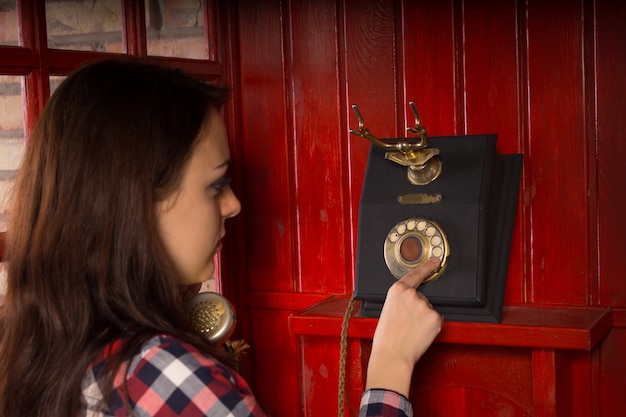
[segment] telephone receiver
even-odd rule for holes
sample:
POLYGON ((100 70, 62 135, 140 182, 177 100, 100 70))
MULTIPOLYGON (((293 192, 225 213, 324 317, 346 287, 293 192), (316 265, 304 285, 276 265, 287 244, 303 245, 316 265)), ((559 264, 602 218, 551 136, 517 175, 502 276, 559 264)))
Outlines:
POLYGON ((231 303, 223 296, 214 292, 200 292, 189 299, 186 303, 186 308, 189 319, 194 329, 212 343, 219 346, 228 340, 234 331, 237 319, 235 310, 231 303))
POLYGON ((397 280, 433 256, 440 259, 440 267, 420 286, 419 291, 426 295, 435 309, 445 316, 446 320, 489 322, 500 322, 513 229, 518 197, 522 163, 522 154, 497 154, 495 134, 439 137, 428 137, 415 106, 412 101, 410 105, 415 117, 415 126, 406 129, 417 137, 378 139, 366 128, 357 106, 353 105, 359 124, 358 130, 350 129, 350 133, 368 139, 371 143, 359 207, 356 268, 355 298, 361 301, 360 316, 379 317, 388 288, 397 280))

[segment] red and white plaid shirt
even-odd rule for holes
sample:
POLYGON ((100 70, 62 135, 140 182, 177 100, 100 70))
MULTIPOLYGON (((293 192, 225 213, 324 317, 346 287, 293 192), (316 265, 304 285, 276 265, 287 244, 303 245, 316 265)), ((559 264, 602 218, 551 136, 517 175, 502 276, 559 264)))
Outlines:
MULTIPOLYGON (((130 409, 134 417, 172 417, 176 416, 195 417, 207 416, 224 417, 261 417, 265 416, 248 385, 238 373, 191 345, 169 336, 157 336, 147 341, 142 347, 141 352, 116 375, 113 382, 113 392, 106 404, 102 403, 103 380, 108 354, 114 346, 105 349, 92 363, 88 369, 82 385, 83 416, 88 417, 104 416, 127 417, 130 409)), ((359 417, 412 417, 411 405, 404 396, 386 390, 369 390, 364 393, 359 417)))

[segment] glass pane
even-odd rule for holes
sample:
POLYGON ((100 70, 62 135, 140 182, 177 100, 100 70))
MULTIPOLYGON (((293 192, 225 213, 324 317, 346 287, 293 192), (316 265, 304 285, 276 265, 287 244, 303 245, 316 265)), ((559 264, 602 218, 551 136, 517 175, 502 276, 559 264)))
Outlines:
POLYGON ((18 46, 18 31, 16 7, 17 0, 12 1, 10 0, 0 0, 0 44, 5 45, 18 46))
MULTIPOLYGON (((7 227, 7 217, 11 195, 17 171, 25 149, 23 105, 21 90, 23 76, 0 75, 0 232, 5 232, 7 227)), ((6 285, 6 263, 0 262, 0 305, 3 301, 6 285)))
POLYGON ((193 59, 208 59, 207 46, 204 37, 204 14, 201 0, 145 0, 147 37, 147 49, 148 55, 186 58, 193 59))
POLYGON ((49 77, 50 85, 50 94, 52 95, 56 89, 57 89, 60 84, 66 77, 67 76, 51 76, 49 77))
POLYGON ((22 76, 6 76, 0 75, 0 232, 6 231, 6 221, 10 200, 10 196, 17 171, 25 149, 23 107, 21 92, 22 76))
POLYGON ((121 6, 120 0, 93 0, 87 1, 65 0, 45 0, 48 43, 49 48, 61 49, 123 53, 122 39, 121 6))

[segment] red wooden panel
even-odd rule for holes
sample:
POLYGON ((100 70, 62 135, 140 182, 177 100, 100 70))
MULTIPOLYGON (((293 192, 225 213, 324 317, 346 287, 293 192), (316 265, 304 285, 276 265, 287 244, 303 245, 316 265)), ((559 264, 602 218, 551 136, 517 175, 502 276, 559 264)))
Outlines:
MULTIPOLYGON (((395 137, 397 121, 396 108, 396 68, 394 58, 396 51, 394 27, 396 19, 392 0, 378 0, 365 2, 350 0, 338 0, 341 23, 339 33, 341 57, 340 62, 343 73, 339 75, 345 97, 340 101, 344 104, 345 132, 350 128, 356 129, 358 125, 356 117, 351 107, 355 103, 360 110, 366 125, 376 137, 395 137)), ((350 281, 353 281, 357 237, 358 217, 358 210, 364 173, 370 144, 368 140, 346 133, 344 137, 347 142, 347 159, 348 187, 350 206, 350 214, 352 266, 350 281)))
POLYGON ((331 340, 327 338, 303 338, 302 346, 301 373, 301 381, 303 397, 303 415, 307 416, 318 415, 337 415, 337 407, 338 367, 339 359, 338 338, 331 340))
MULTIPOLYGON (((564 353, 552 350, 544 349, 537 349, 532 351, 532 364, 533 376, 532 380, 533 390, 533 398, 537 417, 550 417, 567 416, 572 415, 572 372, 570 364, 566 362, 564 353)), ((588 404, 588 395, 577 399, 577 406, 584 407, 588 404)))
POLYGON ((415 417, 447 417, 451 416, 460 417, 485 416, 512 417, 530 417, 532 416, 511 400, 490 392, 468 388, 460 387, 448 387, 444 388, 436 389, 418 395, 414 401, 415 405, 415 417))
MULTIPOLYGON (((487 1, 469 1, 464 3, 463 12, 463 48, 461 52, 465 64, 464 70, 466 105, 464 112, 466 116, 467 134, 497 133, 497 148, 499 153, 523 153, 523 135, 520 129, 520 89, 519 85, 517 21, 517 1, 489 0, 487 1)), ((524 301, 524 257, 526 242, 525 211, 522 205, 523 193, 520 185, 520 195, 509 263, 509 273, 507 278, 506 303, 519 303, 524 301)))
MULTIPOLYGON (((337 415, 339 403, 339 359, 341 350, 339 337, 301 337, 300 342, 302 355, 301 360, 302 372, 301 376, 302 392, 304 402, 302 408, 305 416, 332 416, 337 415)), ((344 416, 356 416, 359 412, 359 406, 363 392, 365 366, 361 364, 361 344, 356 340, 349 340, 346 349, 345 381, 344 396, 344 416)))
POLYGON ((518 42, 516 29, 517 21, 516 1, 487 0, 487 1, 468 1, 463 4, 463 48, 462 52, 465 72, 467 134, 498 133, 497 149, 501 153, 521 153, 520 120, 519 102, 520 95, 518 78, 519 74, 517 58, 518 42))
POLYGON ((419 405, 415 411, 415 416, 434 417, 454 416, 459 417, 467 417, 471 416, 471 394, 469 389, 462 387, 448 387, 444 388, 436 389, 418 393, 413 401, 419 405))
POLYGON ((603 343, 600 350, 600 374, 601 372, 600 384, 598 388, 599 401, 599 405, 601 412, 600 416, 611 416, 626 415, 626 402, 624 399, 624 387, 626 387, 626 360, 624 360, 624 353, 626 350, 626 328, 617 328, 612 330, 603 343))
MULTIPOLYGON (((301 416, 334 416, 338 415, 340 339, 336 337, 301 337, 300 341, 301 351, 301 383, 303 400, 301 416)), ((346 353, 344 404, 345 416, 357 416, 364 383, 363 377, 364 370, 360 362, 360 344, 353 340, 348 343, 346 353)))
MULTIPOLYGON (((523 2, 483 0, 437 2, 380 0, 373 2, 284 2, 260 0, 240 3, 242 126, 241 147, 245 163, 244 203, 250 284, 255 302, 250 327, 261 354, 253 354, 254 372, 278 365, 279 373, 294 365, 291 358, 273 357, 271 351, 281 340, 267 341, 267 334, 285 325, 285 306, 298 307, 304 301, 290 297, 291 290, 343 292, 342 285, 350 286, 361 183, 369 145, 366 140, 345 133, 357 123, 349 104, 358 103, 368 128, 380 138, 404 134, 408 100, 415 100, 430 135, 498 132, 500 152, 525 152, 524 201, 527 213, 518 214, 506 302, 577 304, 594 303, 597 286, 602 304, 626 302, 620 265, 625 227, 619 215, 625 203, 623 124, 625 119, 623 76, 625 39, 620 25, 625 17, 624 5, 611 6, 606 2, 523 2), (600 283, 595 283, 595 206, 595 179, 597 175, 600 283), (316 268, 337 275, 316 287, 316 268), (595 154, 594 133, 597 137, 597 173, 591 165, 595 154), (330 178, 325 188, 314 185, 319 178, 330 178), (345 149, 344 158, 334 151, 345 149), (597 116, 597 132, 592 124, 597 116)), ((596 345, 611 325, 606 310, 595 316, 599 322, 558 327, 529 324, 524 308, 519 322, 495 326, 447 323, 436 346, 458 343, 506 344, 549 345, 584 350, 596 345)), ((601 403, 603 415, 619 415, 625 371, 619 357, 626 340, 614 332, 602 344, 600 375, 584 351, 565 357, 575 363, 564 371, 572 380, 565 392, 584 402, 570 412, 577 417, 595 414, 601 403)), ((521 412, 504 406, 511 396, 479 386, 462 388, 463 408, 478 415, 521 412)), ((509 366, 520 367, 521 403, 532 404, 533 386, 527 382, 532 365, 516 356, 482 361, 484 379, 495 378, 509 366)), ((309 333, 313 327, 323 327, 323 342, 312 342, 314 353, 303 352, 303 358, 333 361, 340 316, 303 324, 309 333)), ((304 399, 309 415, 335 414, 335 384, 329 380, 304 399)), ((372 334, 375 320, 355 321, 350 332, 372 334)), ((563 368, 555 357, 554 367, 535 365, 536 373, 557 376, 563 368)), ((542 394, 551 388, 549 382, 534 387, 535 397, 543 402, 542 394)), ((442 363, 446 366, 465 356, 455 349, 442 363)), ((268 397, 270 389, 260 375, 255 383, 268 397)), ((550 319, 558 319, 558 310, 535 310, 550 319)), ((444 372, 441 382, 455 379, 444 372)), ((520 405, 525 414, 535 411, 520 405)))
POLYGON ((331 0, 309 0, 290 3, 290 32, 288 38, 290 55, 288 68, 290 100, 289 112, 291 152, 295 174, 295 202, 298 213, 297 231, 298 237, 294 250, 299 261, 299 283, 301 291, 328 293, 346 293, 345 245, 347 224, 345 215, 343 172, 348 161, 343 148, 347 133, 340 130, 339 85, 337 70, 337 19, 335 2, 331 0))
POLYGON ((250 382, 254 393, 265 412, 275 417, 289 417, 299 415, 300 403, 298 376, 297 338, 289 333, 287 323, 288 311, 282 310, 251 309, 251 314, 254 318, 250 337, 247 341, 250 345, 249 354, 252 368, 245 374, 250 375, 250 382))
MULTIPOLYGON (((578 399, 575 407, 572 411, 572 416, 577 417, 596 417, 600 416, 600 399, 599 392, 600 386, 599 371, 599 359, 600 349, 594 349, 590 354, 579 352, 569 352, 568 359, 571 363, 572 374, 571 383, 571 398, 578 399)), ((563 399, 564 401, 569 399, 563 399)))
POLYGON ((527 35, 528 39, 529 125, 530 134, 525 166, 531 179, 527 185, 530 201, 530 219, 532 230, 532 245, 530 257, 530 300, 539 303, 555 303, 584 304, 588 302, 589 270, 589 225, 587 199, 588 180, 587 139, 586 135, 583 68, 582 13, 581 4, 563 0, 546 2, 538 0, 528 2, 527 35))
MULTIPOLYGON (((366 125, 376 137, 396 137, 395 92, 395 66, 394 55, 396 48, 394 41, 395 18, 392 0, 379 0, 368 2, 351 1, 345 0, 343 15, 345 23, 344 46, 348 107, 345 111, 349 113, 350 127, 357 128, 357 120, 350 106, 357 103, 366 125)), ((350 136, 350 140, 369 143, 366 139, 350 136)))
POLYGON ((47 66, 47 47, 46 24, 44 15, 45 4, 41 2, 31 1, 17 2, 20 25, 20 44, 38 55, 38 68, 35 69, 25 77, 25 93, 27 96, 25 103, 25 137, 28 139, 39 115, 44 105, 50 94, 50 89, 48 81, 49 73, 47 66))
MULTIPOLYGON (((594 348, 610 330, 612 323, 612 311, 608 308, 585 308, 581 307, 555 308, 547 308, 528 306, 512 307, 504 307, 502 323, 498 324, 446 321, 443 328, 436 341, 442 343, 465 344, 579 350, 588 351, 594 348)), ((348 300, 343 297, 329 297, 329 298, 303 311, 294 314, 288 319, 291 333, 302 335, 315 335, 324 336, 339 335, 348 300)), ((349 337, 372 339, 378 319, 358 317, 359 301, 354 306, 349 325, 349 337)))
POLYGON ((38 55, 31 50, 26 48, 10 46, 2 46, 0 49, 0 67, 3 74, 9 73, 22 74, 29 72, 31 69, 36 67, 38 63, 38 55))
POLYGON ((404 110, 409 125, 413 126, 414 118, 408 106, 408 101, 414 101, 419 112, 424 126, 430 136, 437 136, 458 134, 457 105, 458 94, 462 94, 457 88, 456 80, 458 67, 456 58, 455 37, 460 36, 455 27, 453 1, 438 1, 418 0, 418 1, 402 1, 401 39, 402 47, 401 55, 403 76, 403 90, 399 90, 399 107, 404 110))
POLYGON ((296 311, 301 311, 314 304, 323 300, 325 296, 320 294, 310 293, 292 293, 287 296, 281 292, 277 293, 267 292, 248 292, 245 304, 251 308, 278 309, 296 311))
MULTIPOLYGON (((473 389, 468 389, 469 397, 469 407, 470 411, 468 416, 486 416, 509 417, 531 417, 533 416, 517 404, 512 400, 488 391, 473 389)), ((443 413, 440 417, 444 417, 443 413)))
POLYGON ((239 26, 241 94, 241 107, 243 160, 235 161, 236 164, 244 164, 245 190, 242 194, 243 214, 246 220, 247 261, 250 266, 249 287, 254 290, 291 291, 293 287, 292 270, 294 263, 292 252, 294 225, 292 171, 290 164, 290 151, 286 129, 286 97, 283 61, 283 33, 281 4, 279 0, 252 0, 241 3, 239 9, 239 26))
POLYGON ((122 30, 124 52, 132 55, 147 56, 146 24, 145 13, 145 7, 143 2, 138 2, 126 1, 122 3, 123 11, 122 15, 123 31, 122 30))
POLYGON ((626 2, 616 2, 596 1, 596 61, 597 115, 597 169, 599 241, 600 298, 598 303, 626 307, 626 280, 624 280, 624 254, 626 250, 626 223, 624 219, 624 209, 626 205, 626 182, 624 178, 624 162, 626 158, 626 78, 626 32, 623 27, 623 23, 626 19, 626 2))
POLYGON ((498 408, 498 404, 506 404, 508 409, 515 411, 514 416, 525 416, 524 412, 532 415, 533 409, 532 383, 531 382, 532 372, 530 351, 525 349, 500 349, 492 347, 483 347, 458 345, 454 346, 434 344, 417 365, 412 379, 411 397, 415 411, 420 409, 419 397, 429 397, 433 391, 454 387, 463 387, 477 392, 453 391, 454 397, 449 397, 445 403, 436 400, 438 411, 434 416, 455 415, 479 416, 500 414, 491 414, 486 410, 498 408), (443 413, 449 407, 454 407, 450 403, 462 403, 467 414, 443 413), (473 397, 480 400, 481 392, 490 394, 491 402, 473 404, 473 397), (467 411, 478 409, 484 412, 471 413, 467 411))

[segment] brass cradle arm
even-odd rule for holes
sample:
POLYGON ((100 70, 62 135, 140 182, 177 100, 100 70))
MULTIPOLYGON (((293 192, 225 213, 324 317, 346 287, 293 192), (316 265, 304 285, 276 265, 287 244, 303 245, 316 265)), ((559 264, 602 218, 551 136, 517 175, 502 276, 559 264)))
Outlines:
POLYGON ((440 175, 442 167, 438 148, 427 148, 428 142, 426 129, 422 126, 420 116, 413 101, 409 103, 415 118, 415 127, 407 127, 407 131, 419 136, 418 142, 411 142, 407 140, 401 140, 397 142, 386 142, 377 138, 371 132, 364 124, 363 118, 356 104, 352 105, 358 121, 358 130, 349 129, 350 133, 367 139, 375 145, 389 151, 385 153, 385 158, 404 166, 408 166, 407 176, 410 182, 415 185, 424 185, 430 183, 440 175))

